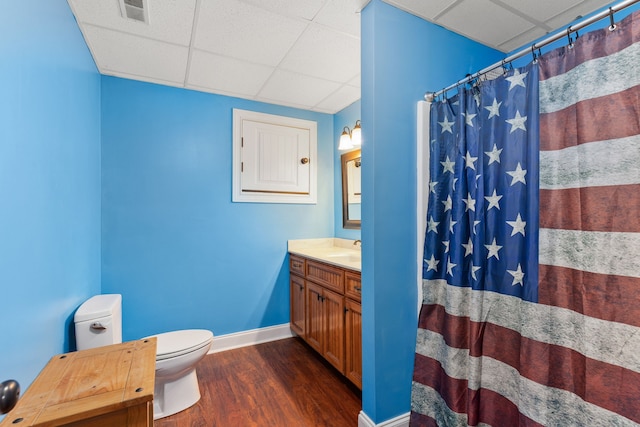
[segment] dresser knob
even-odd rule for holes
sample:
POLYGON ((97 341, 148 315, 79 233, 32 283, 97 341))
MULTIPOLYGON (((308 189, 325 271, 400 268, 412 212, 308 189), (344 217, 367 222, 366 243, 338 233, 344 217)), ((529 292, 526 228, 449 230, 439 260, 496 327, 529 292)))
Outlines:
POLYGON ((5 414, 9 412, 16 404, 18 400, 20 392, 20 387, 18 382, 14 380, 8 380, 0 383, 0 414, 5 414))

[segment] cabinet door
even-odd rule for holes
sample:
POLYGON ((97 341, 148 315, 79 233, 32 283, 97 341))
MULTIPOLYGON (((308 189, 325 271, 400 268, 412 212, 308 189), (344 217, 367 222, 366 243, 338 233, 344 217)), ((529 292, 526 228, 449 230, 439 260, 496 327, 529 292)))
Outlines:
POLYGON ((306 302, 305 295, 305 283, 303 278, 295 275, 290 275, 290 326, 292 331, 300 337, 304 338, 306 329, 305 326, 306 319, 305 314, 305 306, 306 302))
POLYGON ((306 340, 311 347, 321 354, 323 353, 324 329, 324 313, 322 299, 323 288, 310 282, 306 282, 306 298, 307 302, 306 307, 306 340))
POLYGON ((345 376, 353 382, 358 388, 362 389, 362 341, 361 304, 349 299, 345 299, 345 331, 346 337, 345 344, 346 348, 345 363, 345 376))
POLYGON ((327 360, 342 373, 344 374, 344 340, 345 336, 344 329, 344 297, 341 295, 326 289, 323 292, 323 301, 325 317, 324 351, 322 353, 327 360))

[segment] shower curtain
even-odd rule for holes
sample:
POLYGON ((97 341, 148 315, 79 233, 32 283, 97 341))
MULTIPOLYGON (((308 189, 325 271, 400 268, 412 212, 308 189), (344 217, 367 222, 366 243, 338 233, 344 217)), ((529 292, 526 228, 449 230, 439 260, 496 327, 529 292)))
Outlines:
POLYGON ((640 424, 640 11, 619 22, 614 30, 604 29, 581 36, 574 44, 544 54, 534 63, 473 87, 460 89, 455 97, 431 105, 430 177, 423 271, 423 305, 419 317, 411 405, 411 426, 628 426, 640 424))

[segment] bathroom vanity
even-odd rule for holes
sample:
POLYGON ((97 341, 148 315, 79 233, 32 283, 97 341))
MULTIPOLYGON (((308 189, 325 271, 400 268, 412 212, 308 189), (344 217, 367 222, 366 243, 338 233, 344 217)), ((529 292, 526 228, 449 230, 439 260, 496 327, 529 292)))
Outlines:
POLYGON ((312 239, 301 241, 289 241, 290 293, 290 326, 292 331, 303 339, 339 371, 358 387, 362 388, 361 311, 361 290, 360 253, 359 248, 355 249, 352 241, 341 239, 312 239))
POLYGON ((52 358, 20 399, 16 407, 6 415, 0 426, 68 426, 101 427, 121 426, 136 427, 153 427, 153 405, 155 373, 156 338, 145 339, 58 355, 52 358))

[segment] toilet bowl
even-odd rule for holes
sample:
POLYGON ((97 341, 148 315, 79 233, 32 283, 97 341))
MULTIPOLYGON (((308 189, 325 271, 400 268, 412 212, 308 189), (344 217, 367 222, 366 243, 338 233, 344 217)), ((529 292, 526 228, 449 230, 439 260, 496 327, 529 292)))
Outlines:
MULTIPOLYGON (((199 329, 168 332, 151 336, 157 338, 155 387, 154 392, 154 420, 174 414, 188 408, 199 401, 200 393, 195 366, 207 353, 212 345, 213 335, 211 331, 199 329)), ((96 295, 85 302, 78 308, 74 317, 77 350, 81 350, 114 344, 122 343, 121 295, 117 294, 96 295)))
POLYGON ((180 330, 151 336, 157 338, 156 367, 156 373, 154 393, 154 419, 165 417, 181 411, 197 403, 201 397, 196 374, 195 365, 206 355, 210 348, 213 340, 213 332, 206 330, 180 330))

